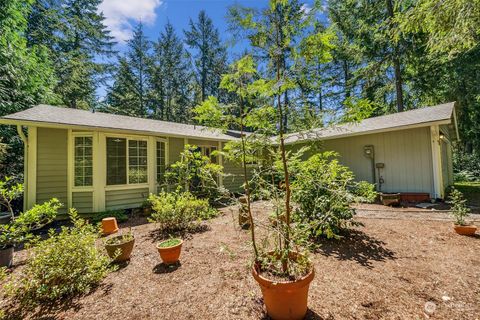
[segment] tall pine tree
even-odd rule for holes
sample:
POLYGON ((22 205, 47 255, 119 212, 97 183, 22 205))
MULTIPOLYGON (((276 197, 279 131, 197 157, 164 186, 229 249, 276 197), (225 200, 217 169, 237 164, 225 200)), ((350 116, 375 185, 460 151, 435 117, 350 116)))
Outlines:
POLYGON ((184 31, 186 44, 194 51, 194 63, 196 71, 196 79, 200 90, 198 100, 203 101, 210 95, 219 96, 219 86, 222 74, 227 70, 227 58, 226 49, 221 41, 218 29, 214 27, 212 20, 207 15, 203 10, 199 13, 197 21, 190 20, 190 29, 184 31))

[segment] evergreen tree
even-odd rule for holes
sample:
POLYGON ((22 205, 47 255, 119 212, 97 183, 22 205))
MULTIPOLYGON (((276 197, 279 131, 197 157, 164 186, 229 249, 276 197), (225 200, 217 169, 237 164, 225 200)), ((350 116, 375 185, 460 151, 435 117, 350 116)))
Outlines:
POLYGON ((117 72, 114 77, 114 85, 108 90, 106 101, 109 106, 106 110, 111 112, 136 116, 144 117, 148 116, 151 108, 151 92, 150 72, 151 64, 151 43, 146 37, 144 33, 142 24, 138 24, 134 31, 133 36, 128 42, 128 51, 124 57, 119 59, 119 67, 117 72))
MULTIPOLYGON (((52 91, 55 81, 53 70, 46 51, 44 47, 39 45, 28 47, 24 36, 27 26, 27 17, 30 13, 32 1, 16 0, 5 0, 0 3, 0 116, 23 110, 35 104, 54 102, 56 98, 52 91)), ((3 163, 5 170, 2 174, 21 174, 23 163, 23 145, 17 134, 16 129, 10 126, 0 126, 0 136, 9 148, 3 163)))
POLYGON ((198 86, 200 91, 199 100, 204 101, 210 95, 219 96, 219 86, 222 74, 227 70, 227 59, 226 50, 221 41, 218 29, 214 27, 212 21, 202 9, 198 16, 198 21, 190 20, 190 29, 184 31, 186 44, 195 52, 194 56, 195 58, 194 62, 198 86))
POLYGON ((189 109, 192 97, 190 93, 191 91, 191 67, 182 41, 175 33, 173 25, 168 22, 155 45, 154 65, 152 69, 152 90, 155 97, 154 116, 159 119, 170 121, 183 122, 188 122, 189 109))

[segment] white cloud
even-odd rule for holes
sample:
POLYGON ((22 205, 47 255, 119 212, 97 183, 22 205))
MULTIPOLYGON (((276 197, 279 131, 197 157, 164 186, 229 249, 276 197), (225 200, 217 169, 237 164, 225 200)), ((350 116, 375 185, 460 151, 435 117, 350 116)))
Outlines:
POLYGON ((305 15, 307 15, 311 12, 312 8, 309 4, 304 3, 304 5, 303 3, 300 9, 305 15))
POLYGON ((99 7, 99 12, 103 12, 105 16, 105 25, 111 30, 111 34, 118 42, 123 42, 131 38, 133 28, 132 23, 135 22, 142 22, 146 24, 151 24, 155 22, 156 16, 155 10, 162 5, 163 0, 104 0, 99 7))

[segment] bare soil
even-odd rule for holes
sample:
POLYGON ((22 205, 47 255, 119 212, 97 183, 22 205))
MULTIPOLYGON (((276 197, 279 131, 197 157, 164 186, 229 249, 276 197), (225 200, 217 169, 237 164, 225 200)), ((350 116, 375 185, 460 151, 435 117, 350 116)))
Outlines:
MULTIPOLYGON (((310 288, 308 319, 480 319, 480 237, 462 237, 453 232, 451 222, 414 219, 406 219, 399 210, 398 216, 387 219, 366 216, 357 218, 365 226, 356 228, 342 240, 323 240, 319 251, 312 255, 316 276, 310 288)), ((1 302, 9 318, 28 319, 267 319, 262 302, 261 293, 250 273, 251 252, 248 231, 238 228, 237 208, 225 208, 222 216, 208 222, 205 231, 185 237, 180 264, 169 267, 161 264, 155 244, 158 240, 154 224, 148 224, 145 218, 137 217, 120 226, 132 226, 136 241, 131 261, 119 270, 110 274, 96 290, 85 296, 61 303, 53 309, 43 308, 36 313, 24 314, 14 306, 6 309, 7 301, 1 302)), ((254 204, 256 216, 266 216, 269 210, 265 203, 259 202, 254 204)), ((21 265, 25 258, 25 251, 16 252, 16 264, 21 265)), ((14 269, 14 273, 21 272, 21 266, 14 269)))

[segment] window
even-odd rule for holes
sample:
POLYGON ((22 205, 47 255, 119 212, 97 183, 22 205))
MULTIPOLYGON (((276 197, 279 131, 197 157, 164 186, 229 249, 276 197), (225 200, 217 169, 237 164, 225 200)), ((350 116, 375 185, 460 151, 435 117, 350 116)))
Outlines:
POLYGON ((107 185, 111 185, 126 184, 127 180, 126 149, 126 139, 118 138, 107 138, 107 185))
POLYGON ((202 154, 202 155, 206 156, 210 158, 212 163, 217 163, 217 161, 216 156, 212 155, 213 152, 217 150, 217 147, 213 146, 200 146, 199 148, 202 154))
POLYGON ((74 142, 74 185, 77 187, 88 186, 92 186, 93 179, 93 175, 92 144, 92 137, 75 137, 74 142))
POLYGON ((147 141, 135 140, 128 140, 129 150, 128 155, 129 163, 129 183, 134 184, 147 182, 147 141))
POLYGON ((163 184, 164 182, 164 178, 166 166, 166 161, 165 156, 166 158, 165 146, 165 142, 159 141, 157 141, 156 146, 156 153, 157 179, 157 183, 159 184, 163 184))
POLYGON ((107 138, 107 185, 136 184, 147 182, 147 141, 121 138, 107 138))

